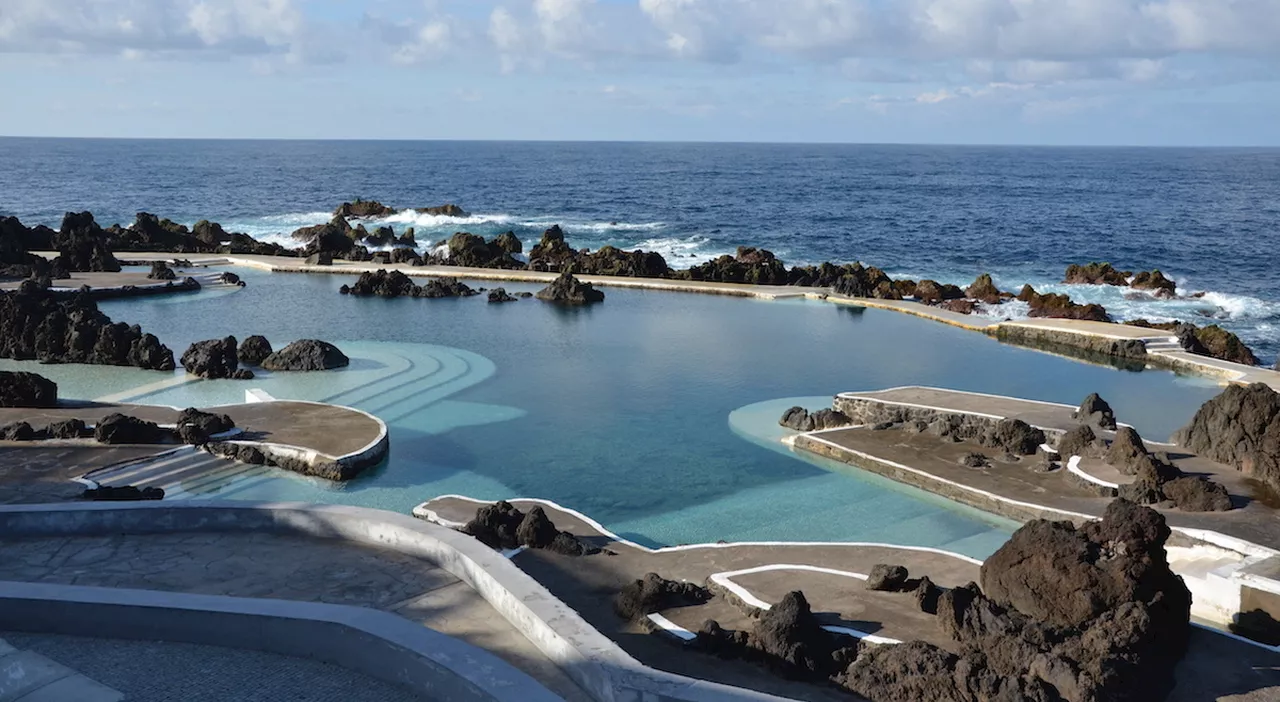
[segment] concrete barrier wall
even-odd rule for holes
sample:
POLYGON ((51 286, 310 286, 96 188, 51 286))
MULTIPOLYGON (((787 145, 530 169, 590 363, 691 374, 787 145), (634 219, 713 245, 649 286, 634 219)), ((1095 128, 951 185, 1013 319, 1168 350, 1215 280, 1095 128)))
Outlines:
POLYGON ((0 506, 0 532, 12 536, 34 536, 160 533, 206 531, 275 532, 336 539, 388 548, 435 563, 472 587, 514 627, 522 633, 593 698, 602 702, 776 702, 784 698, 658 671, 642 665, 509 560, 469 536, 404 515, 361 508, 333 505, 202 502, 174 503, 117 503, 0 506))
POLYGON ((0 618, 8 630, 138 640, 160 640, 256 650, 321 661, 428 694, 431 699, 453 702, 551 702, 560 699, 530 677, 483 650, 391 614, 367 608, 279 600, 253 599, 140 590, 6 582, 0 582, 0 618))

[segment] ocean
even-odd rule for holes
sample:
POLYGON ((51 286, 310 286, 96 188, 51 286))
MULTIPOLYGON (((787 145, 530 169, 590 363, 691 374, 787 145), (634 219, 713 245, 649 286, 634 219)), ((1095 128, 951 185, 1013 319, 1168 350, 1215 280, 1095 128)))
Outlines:
POLYGON ((393 228, 413 227, 424 246, 462 229, 487 236, 510 230, 531 245, 550 224, 561 224, 573 246, 595 248, 606 244, 660 251, 673 267, 685 267, 750 244, 770 249, 790 264, 861 260, 896 275, 963 284, 988 271, 1002 288, 1015 290, 1024 283, 1105 305, 1114 317, 1218 323, 1239 334, 1270 365, 1280 353, 1280 149, 1070 148, 937 146, 624 143, 97 140, 0 138, 0 213, 57 227, 64 210, 92 210, 102 224, 131 222, 136 211, 147 211, 189 224, 203 217, 265 240, 287 242, 291 230, 326 221, 338 203, 360 197, 404 208, 456 203, 474 215, 463 220, 412 214, 389 218, 393 228), (1066 265, 1098 260, 1135 271, 1160 268, 1188 292, 1204 292, 1203 297, 1166 301, 1124 299, 1123 289, 1059 285, 1066 265))

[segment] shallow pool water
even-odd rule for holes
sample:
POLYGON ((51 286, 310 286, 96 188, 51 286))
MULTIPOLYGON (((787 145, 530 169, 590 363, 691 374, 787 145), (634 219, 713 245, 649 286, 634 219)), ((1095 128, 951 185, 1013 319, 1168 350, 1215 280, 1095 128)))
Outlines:
POLYGON ((40 367, 68 397, 95 398, 146 385, 133 399, 184 406, 241 401, 247 388, 262 388, 279 398, 327 400, 375 412, 392 426, 392 456, 386 465, 347 485, 335 486, 269 469, 205 493, 235 499, 282 499, 355 504, 403 511, 438 494, 460 493, 482 498, 543 497, 585 512, 623 535, 654 545, 726 540, 858 540, 945 547, 985 557, 1006 538, 1012 524, 843 466, 791 453, 769 435, 780 411, 798 396, 817 407, 835 392, 921 384, 1072 403, 1097 390, 1148 438, 1164 439, 1219 389, 1213 383, 1160 371, 1122 372, 997 343, 979 334, 891 312, 849 309, 815 301, 776 302, 661 292, 608 289, 604 305, 570 310, 532 300, 493 306, 480 297, 460 300, 366 299, 338 295, 344 276, 270 274, 237 268, 249 286, 231 295, 103 302, 112 319, 141 324, 180 353, 192 340, 263 333, 276 345, 309 336, 334 341, 353 357, 350 369, 316 374, 264 374, 254 381, 186 381, 178 374, 68 366, 40 367))

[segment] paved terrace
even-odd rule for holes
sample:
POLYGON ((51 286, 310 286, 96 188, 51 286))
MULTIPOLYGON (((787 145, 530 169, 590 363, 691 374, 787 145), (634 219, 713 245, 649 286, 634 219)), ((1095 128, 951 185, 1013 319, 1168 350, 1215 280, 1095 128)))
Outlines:
MULTIPOLYGON (((147 271, 95 272, 73 272, 68 279, 52 280, 53 291, 75 291, 86 285, 91 288, 90 295, 95 298, 106 298, 133 295, 142 295, 193 292, 199 289, 182 287, 183 280, 188 277, 194 278, 202 288, 213 287, 234 287, 221 282, 217 273, 197 272, 174 268, 178 278, 171 281, 155 280, 147 277, 147 271), (131 292, 122 290, 126 285, 137 289, 131 292)), ((17 290, 22 281, 17 280, 0 281, 0 290, 17 290)), ((173 254, 166 254, 154 260, 173 260, 173 254)))
MULTIPOLYGON (((311 449, 333 459, 357 453, 380 438, 384 427, 375 419, 362 412, 339 406, 316 403, 287 401, 271 401, 204 408, 207 412, 229 415, 244 433, 236 436, 235 440, 265 442, 311 449)), ((48 409, 0 408, 0 425, 24 420, 37 428, 65 419, 78 418, 91 425, 112 413, 122 413, 164 425, 174 425, 181 410, 169 407, 150 405, 86 403, 48 409)), ((18 446, 22 444, 0 442, 0 445, 18 446)))
MULTIPOLYGON (((0 580, 150 590, 354 605, 387 611, 492 652, 527 673, 570 702, 588 700, 584 693, 468 585, 431 563, 399 552, 336 540, 274 534, 224 532, 182 533, 0 539, 0 580)), ((249 671, 280 688, 280 666, 295 664, 269 655, 216 648, 215 665, 222 658, 243 659, 267 669, 249 671)), ((326 695, 310 696, 309 684, 291 675, 284 680, 298 686, 294 693, 310 700, 384 699, 366 694, 342 698, 337 692, 350 689, 351 673, 325 679, 326 695)), ((53 655, 60 648, 41 636, 31 637, 30 646, 53 655)), ((182 645, 160 646, 160 658, 181 653, 182 645)), ((298 660, 295 669, 306 671, 306 663, 298 660)), ((402 694, 388 699, 417 699, 402 694)), ((117 682, 111 675, 102 678, 117 682)))
MULTIPOLYGON (((911 301, 893 301, 835 295, 828 289, 794 286, 776 286, 608 276, 578 276, 582 280, 600 286, 727 295, 765 299, 812 298, 842 304, 894 311, 993 335, 1003 326, 1046 330, 1072 336, 1111 339, 1138 339, 1147 343, 1149 363, 1177 370, 1201 374, 1236 383, 1264 382, 1280 390, 1280 372, 1271 369, 1250 367, 1186 353, 1165 333, 1118 324, 1056 319, 998 321, 978 316, 961 314, 911 301)), ((238 265, 276 272, 311 273, 357 276, 361 273, 380 269, 397 270, 414 277, 453 277, 467 279, 547 284, 557 276, 553 273, 444 266, 414 266, 406 264, 380 264, 336 260, 331 266, 308 265, 300 258, 252 255, 222 255, 189 256, 194 266, 238 265)), ((163 253, 133 253, 133 257, 141 259, 170 259, 174 255, 163 253)))
MULTIPOLYGON (((1024 521, 1035 518, 1100 517, 1112 498, 1101 497, 1065 468, 1049 473, 1039 473, 1027 467, 1035 458, 1028 457, 1017 463, 1007 463, 993 455, 991 468, 975 469, 960 464, 966 454, 984 449, 970 442, 954 443, 926 433, 919 434, 895 429, 876 431, 869 428, 849 428, 798 435, 794 445, 994 513, 1024 521)), ((1280 513, 1271 490, 1234 468, 1193 455, 1173 445, 1146 441, 1150 452, 1167 452, 1171 461, 1186 473, 1206 476, 1227 488, 1235 508, 1227 512, 1191 513, 1157 507, 1172 526, 1215 531, 1271 549, 1280 550, 1280 513)), ((1064 405, 934 388, 908 387, 869 392, 841 393, 841 397, 856 398, 999 418, 1017 418, 1044 429, 1065 431, 1079 424, 1072 416, 1075 408, 1064 405)), ((1109 469, 1102 461, 1085 459, 1079 466, 1084 473, 1119 482, 1130 480, 1109 469)), ((1111 432, 1099 432, 1105 438, 1110 438, 1111 432)))
MULTIPOLYGON (((919 611, 911 594, 865 591, 862 578, 877 562, 906 565, 914 578, 925 574, 940 585, 952 587, 979 579, 979 561, 942 551, 902 548, 884 544, 705 544, 652 550, 622 539, 587 517, 544 500, 511 500, 522 511, 541 504, 554 524, 607 550, 603 555, 573 558, 535 550, 522 550, 511 560, 639 660, 652 667, 802 700, 849 700, 849 694, 807 684, 784 681, 743 662, 721 660, 680 648, 665 634, 648 632, 663 625, 654 622, 652 628, 624 622, 612 611, 612 597, 623 585, 652 571, 670 579, 707 584, 717 596, 705 605, 665 610, 659 614, 676 627, 695 632, 706 619, 715 619, 728 629, 751 628, 751 611, 778 601, 789 591, 802 590, 825 625, 872 634, 870 641, 891 645, 893 641, 923 639, 947 648, 954 645, 939 633, 933 616, 919 611)), ((1168 700, 1272 700, 1280 698, 1280 654, 1205 630, 1194 630, 1191 649, 1178 672, 1178 688, 1168 700)), ((477 508, 487 503, 453 495, 427 501, 414 514, 443 525, 456 527, 473 517, 477 508)))

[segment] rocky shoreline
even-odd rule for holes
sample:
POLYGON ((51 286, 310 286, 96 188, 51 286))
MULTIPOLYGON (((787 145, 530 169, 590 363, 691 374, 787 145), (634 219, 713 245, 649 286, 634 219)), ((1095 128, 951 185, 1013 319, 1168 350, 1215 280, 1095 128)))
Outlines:
MULTIPOLYGON (((329 265, 335 260, 423 266, 451 266, 762 285, 828 288, 834 295, 885 300, 911 300, 959 314, 999 317, 1006 304, 1021 304, 1030 318, 1114 321, 1105 308, 1095 304, 1079 304, 1062 294, 1041 294, 1028 285, 1016 293, 998 290, 989 274, 980 274, 966 289, 932 280, 892 279, 881 269, 859 263, 788 267, 770 251, 751 247, 684 270, 672 268, 658 252, 624 251, 608 245, 596 251, 573 249, 560 226, 551 226, 525 255, 523 243, 510 231, 490 240, 462 231, 419 252, 415 232, 409 227, 398 233, 384 224, 370 231, 363 220, 390 216, 402 211, 374 200, 358 200, 339 205, 328 223, 297 229, 291 236, 299 245, 293 249, 257 241, 245 234, 225 231, 219 224, 203 219, 191 228, 141 211, 131 226, 100 227, 89 212, 67 214, 58 232, 42 226, 28 228, 12 217, 0 219, 0 276, 49 280, 64 277, 72 271, 119 271, 114 251, 149 251, 272 255, 302 258, 310 265, 329 265), (58 250, 58 257, 49 262, 29 252, 37 250, 58 250), (385 251, 370 251, 370 247, 392 247, 385 251)), ((1255 355, 1236 335, 1216 325, 1200 327, 1186 323, 1154 323, 1131 319, 1132 323, 1172 332, 1187 352, 1248 365, 1260 365, 1255 355)), ((1177 285, 1158 270, 1134 273, 1115 269, 1111 264, 1097 262, 1067 267, 1063 283, 1119 286, 1156 299, 1176 299, 1177 285)), ((1139 361, 1143 355, 1134 348, 1084 348, 1084 352, 1130 361, 1139 361)), ((410 209, 419 213, 458 218, 470 216, 463 208, 451 205, 410 209)), ((376 288, 372 294, 385 296, 381 281, 365 281, 376 288)), ((1050 343, 1078 345, 1078 338, 1063 338, 1050 343)), ((409 292, 409 296, 451 296, 409 292)))

